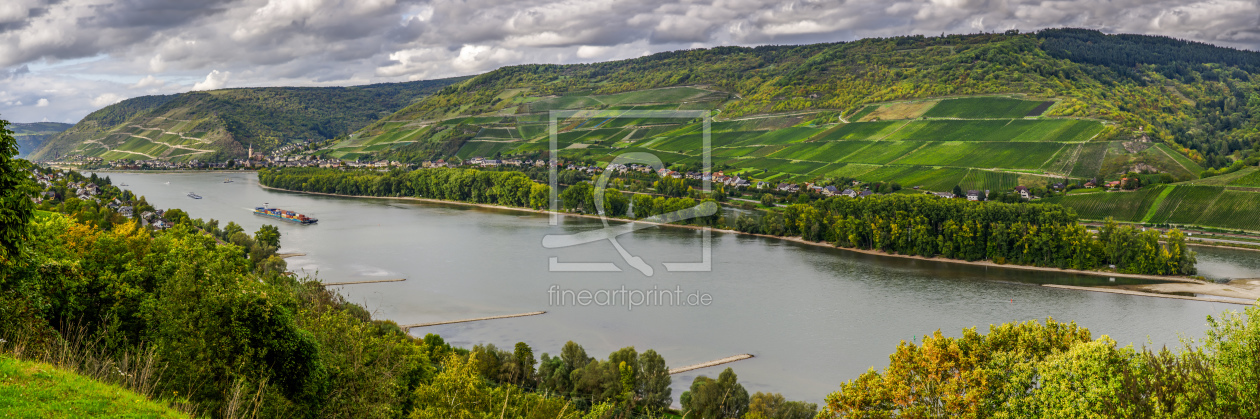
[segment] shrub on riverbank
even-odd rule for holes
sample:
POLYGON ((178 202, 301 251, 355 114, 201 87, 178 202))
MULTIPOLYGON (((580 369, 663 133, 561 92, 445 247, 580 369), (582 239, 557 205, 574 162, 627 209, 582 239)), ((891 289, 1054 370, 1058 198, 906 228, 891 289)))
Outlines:
POLYGON ((924 338, 922 346, 903 342, 890 357, 890 365, 881 373, 873 369, 841 385, 840 390, 828 396, 821 418, 919 417, 1004 418, 1048 417, 1247 418, 1260 416, 1260 394, 1255 391, 1260 375, 1260 307, 1250 306, 1243 315, 1229 310, 1217 318, 1209 316, 1207 337, 1196 347, 1192 341, 1178 352, 1120 347, 1107 336, 1094 340, 1086 329, 1048 319, 1044 324, 1033 321, 991 326, 988 335, 981 335, 973 328, 964 330, 960 338, 945 337, 938 331, 924 338))

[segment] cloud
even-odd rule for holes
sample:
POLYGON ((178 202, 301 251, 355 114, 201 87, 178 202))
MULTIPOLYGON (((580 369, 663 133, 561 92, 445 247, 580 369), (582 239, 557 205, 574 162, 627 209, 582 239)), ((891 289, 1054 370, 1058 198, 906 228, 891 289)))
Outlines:
POLYGON ((167 68, 166 64, 163 60, 160 53, 154 55, 149 61, 149 69, 154 72, 163 72, 167 68))
POLYGON ((49 106, 50 102, 45 98, 39 98, 35 106, 38 107, 45 107, 49 106))
POLYGON ((195 91, 220 89, 226 86, 227 82, 231 75, 230 71, 220 73, 218 70, 212 70, 206 77, 204 81, 195 83, 191 90, 195 91))
POLYGON ((129 88, 134 89, 139 89, 156 88, 161 87, 166 85, 166 82, 151 75, 147 75, 147 76, 141 79, 135 84, 128 86, 129 88))
POLYGON ((126 99, 122 96, 117 94, 111 93, 105 93, 94 98, 91 102, 92 105, 96 107, 102 107, 114 104, 126 99))
POLYGON ((581 45, 577 50, 575 54, 579 57, 584 59, 597 58, 608 54, 614 47, 602 46, 581 45))
POLYGON ((93 110, 89 105, 105 95, 161 94, 237 86, 291 85, 318 86, 425 79, 480 73, 500 66, 531 63, 575 63, 631 58, 659 51, 726 45, 755 45, 847 41, 866 37, 1036 29, 1067 26, 1093 28, 1112 33, 1158 34, 1248 49, 1260 49, 1260 3, 1254 0, 911 0, 840 2, 820 0, 643 0, 632 2, 613 0, 361 0, 134 0, 111 2, 96 0, 7 0, 0 3, 0 70, 0 89, 15 97, 1 101, 0 114, 37 120, 45 115, 8 104, 49 99, 49 105, 38 109, 54 120, 76 119, 93 110), (57 95, 40 92, 51 85, 61 86, 57 95), (128 85, 117 80, 140 80, 128 85))

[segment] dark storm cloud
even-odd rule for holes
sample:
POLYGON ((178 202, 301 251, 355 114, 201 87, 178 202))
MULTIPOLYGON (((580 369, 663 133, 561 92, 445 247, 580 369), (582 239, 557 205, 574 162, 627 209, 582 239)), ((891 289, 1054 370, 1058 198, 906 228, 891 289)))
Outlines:
POLYGON ((1153 1, 1131 0, 1090 1, 958 0, 816 1, 727 0, 693 1, 526 0, 513 2, 494 0, 7 0, 0 3, 0 69, 29 65, 30 74, 20 78, 12 69, 0 83, 0 103, 0 112, 61 120, 82 116, 90 102, 107 103, 120 97, 185 90, 193 86, 336 85, 445 77, 483 72, 499 66, 526 63, 573 63, 628 58, 666 50, 724 45, 755 45, 845 41, 864 37, 1037 29, 1064 26, 1096 28, 1109 32, 1157 34, 1252 49, 1260 47, 1260 8, 1255 0, 1153 1), (75 65, 57 64, 68 59, 89 60, 75 65), (31 107, 44 97, 46 107, 31 107))

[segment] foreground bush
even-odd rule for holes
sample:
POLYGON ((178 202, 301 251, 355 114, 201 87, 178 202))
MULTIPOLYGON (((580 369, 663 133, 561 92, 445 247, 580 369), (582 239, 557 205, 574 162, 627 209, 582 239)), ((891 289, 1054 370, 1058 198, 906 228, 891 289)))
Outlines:
POLYGON ((1045 323, 1031 322, 992 326, 986 336, 967 328, 960 338, 945 337, 938 331, 919 345, 901 342, 883 373, 871 370, 856 379, 843 383, 840 390, 827 396, 823 418, 1026 418, 1030 417, 1153 418, 1260 418, 1260 307, 1250 306, 1243 313, 1227 312, 1219 318, 1209 317, 1210 330, 1201 342, 1189 342, 1178 352, 1120 347, 1107 336, 1094 340, 1086 329, 1048 319, 1045 323))

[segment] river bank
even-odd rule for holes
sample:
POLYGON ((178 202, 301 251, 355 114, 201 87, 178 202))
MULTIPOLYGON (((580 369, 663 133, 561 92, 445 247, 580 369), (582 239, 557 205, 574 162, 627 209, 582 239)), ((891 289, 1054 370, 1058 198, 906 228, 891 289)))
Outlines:
MULTIPOLYGON (((1176 299, 1227 304, 1248 305, 1255 304, 1245 301, 1240 297, 1227 297, 1230 298, 1238 298, 1238 300, 1180 295, 1168 293, 1169 292, 1203 294, 1202 292, 1198 292, 1192 287, 1182 287, 1186 284, 1156 284, 1159 285, 1171 285, 1166 292, 1152 292, 1140 291, 1129 288, 1093 287, 1087 287, 1052 284, 1044 284, 1041 286, 1052 288, 1128 295, 1161 298, 1176 299)), ((1149 286, 1138 286, 1141 287, 1151 287, 1149 286)))
MULTIPOLYGON (((1126 278, 1165 282, 1177 282, 1191 284, 1209 284, 1202 280, 1186 277, 1118 273, 1114 272, 1081 270, 1008 264, 999 264, 989 261, 968 261, 964 260, 906 255, 890 253, 878 250, 872 250, 838 247, 826 242, 816 242, 805 240, 801 237, 788 237, 749 233, 728 229, 710 228, 714 231, 729 234, 744 235, 791 241, 807 245, 830 248, 859 253, 888 257, 987 267, 1076 274, 1115 278, 1126 278)), ((353 198, 392 199, 457 205, 549 215, 558 215, 597 219, 603 218, 597 215, 568 213, 517 207, 414 197, 386 197, 353 195, 300 191, 271 187, 259 184, 261 188, 294 193, 353 198)), ((638 220, 612 219, 620 222, 641 223, 664 227, 701 230, 704 226, 681 225, 638 220)))

